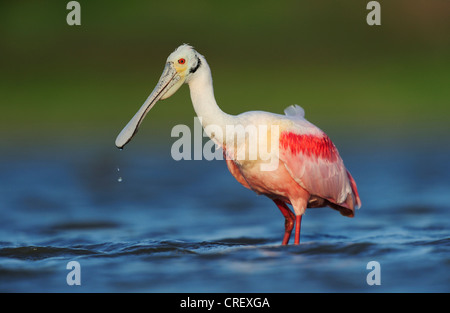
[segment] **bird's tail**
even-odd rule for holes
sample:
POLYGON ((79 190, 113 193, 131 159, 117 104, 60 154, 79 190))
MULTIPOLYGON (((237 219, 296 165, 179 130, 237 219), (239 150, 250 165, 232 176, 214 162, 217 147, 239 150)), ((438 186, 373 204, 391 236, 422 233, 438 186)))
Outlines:
POLYGON ((361 201, 358 192, 357 188, 356 183, 351 175, 347 169, 347 174, 350 181, 350 184, 352 189, 355 207, 357 209, 359 209, 361 206, 361 201))

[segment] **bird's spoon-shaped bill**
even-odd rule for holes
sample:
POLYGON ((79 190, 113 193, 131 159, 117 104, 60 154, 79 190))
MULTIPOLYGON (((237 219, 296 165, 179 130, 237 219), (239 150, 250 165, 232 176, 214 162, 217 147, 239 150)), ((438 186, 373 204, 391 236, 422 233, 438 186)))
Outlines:
POLYGON ((158 101, 173 87, 176 86, 178 90, 179 87, 177 83, 181 78, 178 74, 176 70, 171 62, 167 62, 159 81, 150 95, 141 107, 119 134, 116 139, 115 144, 121 150, 132 138, 137 132, 139 127, 143 120, 146 115, 154 105, 158 101))

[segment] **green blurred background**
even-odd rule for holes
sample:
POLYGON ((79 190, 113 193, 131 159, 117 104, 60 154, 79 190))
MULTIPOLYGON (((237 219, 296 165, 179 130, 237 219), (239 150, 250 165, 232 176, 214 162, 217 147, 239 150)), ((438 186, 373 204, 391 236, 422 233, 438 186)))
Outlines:
MULTIPOLYGON (((115 137, 146 99, 160 76, 167 56, 181 43, 189 43, 205 56, 212 69, 216 98, 223 111, 235 114, 251 110, 265 110, 280 113, 289 105, 298 104, 305 108, 307 118, 334 137, 342 135, 347 137, 370 136, 383 140, 391 138, 414 138, 440 134, 447 135, 450 128, 450 0, 399 0, 381 1, 381 26, 369 26, 366 22, 368 1, 272 1, 103 1, 81 1, 81 26, 69 26, 66 22, 68 1, 1 1, 0 6, 0 140, 4 143, 45 142, 60 141, 107 142, 113 144, 115 137)), ((188 87, 184 87, 173 97, 157 104, 145 121, 138 140, 147 142, 148 136, 157 135, 162 141, 170 139, 170 128, 179 123, 192 125, 194 113, 190 100, 188 87)))

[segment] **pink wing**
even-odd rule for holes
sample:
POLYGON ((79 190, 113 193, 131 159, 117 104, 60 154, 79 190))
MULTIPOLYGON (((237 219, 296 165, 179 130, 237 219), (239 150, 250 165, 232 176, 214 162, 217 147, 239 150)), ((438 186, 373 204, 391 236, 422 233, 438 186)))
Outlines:
POLYGON ((313 196, 326 200, 330 203, 325 203, 336 209, 340 210, 343 215, 353 216, 354 208, 360 206, 360 201, 354 180, 346 169, 340 156, 335 146, 326 134, 316 127, 303 119, 304 122, 302 126, 293 130, 285 131, 280 134, 280 159, 284 164, 293 179, 313 196))

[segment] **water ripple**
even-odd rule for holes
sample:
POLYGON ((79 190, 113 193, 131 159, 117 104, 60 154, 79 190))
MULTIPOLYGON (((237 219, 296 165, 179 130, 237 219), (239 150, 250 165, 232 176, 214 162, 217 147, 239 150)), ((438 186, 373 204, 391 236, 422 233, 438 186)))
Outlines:
POLYGON ((21 247, 6 247, 0 249, 0 257, 5 257, 18 259, 29 260, 39 260, 56 257, 65 256, 84 256, 89 255, 96 254, 96 252, 88 249, 72 248, 66 247, 32 246, 25 246, 21 247))
MULTIPOLYGON (((95 244, 73 244, 69 247, 47 246, 34 246, 6 247, 0 248, 0 257, 25 260, 39 260, 62 257, 107 257, 112 258, 126 256, 158 256, 179 257, 185 255, 228 255, 232 257, 244 253, 250 254, 256 251, 270 251, 290 255, 318 256, 337 255, 353 256, 360 255, 371 255, 385 253, 393 250, 372 242, 344 243, 314 242, 306 242, 298 246, 293 245, 283 246, 265 238, 225 238, 220 240, 196 242, 186 241, 150 241, 115 243, 110 242, 95 244)), ((439 244, 449 244, 445 240, 439 244)))

